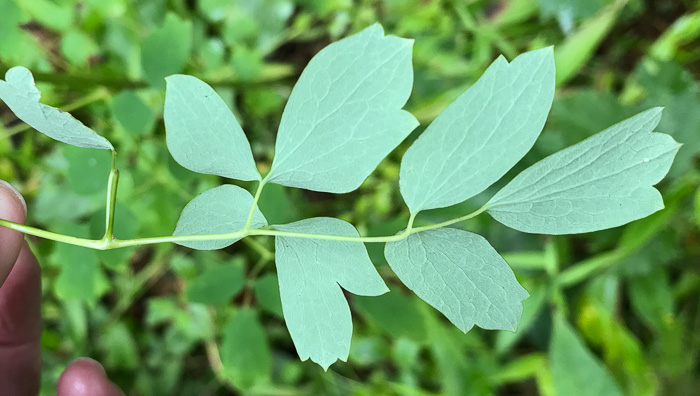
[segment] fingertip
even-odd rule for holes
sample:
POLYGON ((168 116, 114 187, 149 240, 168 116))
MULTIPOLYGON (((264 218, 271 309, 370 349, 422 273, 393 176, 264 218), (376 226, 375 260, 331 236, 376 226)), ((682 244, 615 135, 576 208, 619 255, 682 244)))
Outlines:
MULTIPOLYGON (((5 227, 0 227, 0 287, 2 286, 12 269, 21 249, 23 240, 23 234, 5 227)), ((0 219, 8 220, 17 223, 25 223, 27 213, 26 204, 21 194, 8 183, 4 181, 0 180, 0 219)))
MULTIPOLYGON (((27 212, 27 207, 26 202, 23 196, 10 184, 4 180, 0 180, 0 190, 6 191, 7 196, 8 200, 14 201, 14 206, 20 211, 16 212, 20 215, 21 221, 18 221, 23 223, 26 218, 27 212)), ((2 192, 0 192, 0 207, 2 209, 2 192)), ((2 213, 1 209, 0 209, 0 213, 2 213)))
POLYGON ((100 363, 90 358, 79 358, 71 363, 61 375, 58 382, 57 392, 57 396, 124 396, 123 392, 107 378, 105 371, 100 363))

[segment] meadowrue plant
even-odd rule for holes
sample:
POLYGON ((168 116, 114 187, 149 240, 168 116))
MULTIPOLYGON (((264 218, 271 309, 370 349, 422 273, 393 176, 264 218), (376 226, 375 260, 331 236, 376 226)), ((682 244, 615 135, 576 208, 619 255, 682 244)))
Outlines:
MULTIPOLYGON (((173 235, 126 240, 115 239, 113 229, 118 173, 113 159, 108 184, 105 236, 99 241, 62 235, 2 220, 0 225, 43 238, 101 250, 168 242, 203 250, 221 249, 249 236, 274 236, 277 268, 284 318, 301 360, 311 359, 326 369, 335 361, 348 359, 352 328, 351 313, 342 289, 358 295, 377 296, 389 291, 370 260, 364 243, 386 243, 385 257, 402 282, 466 333, 475 325, 483 328, 515 330, 522 314, 522 301, 528 297, 505 261, 482 236, 450 226, 485 213, 510 228, 529 233, 554 234, 581 233, 616 227, 647 216, 663 208, 662 196, 653 186, 665 176, 680 145, 667 135, 653 132, 661 117, 661 108, 652 108, 544 159, 519 174, 477 211, 439 224, 416 227, 413 222, 421 211, 450 206, 474 197, 496 182, 530 150, 544 126, 552 104, 555 88, 555 68, 552 47, 524 53, 510 62, 500 56, 475 84, 448 106, 409 148, 401 162, 399 187, 410 213, 405 229, 394 236, 364 237, 350 223, 334 218, 312 218, 285 225, 270 225, 256 205, 265 186, 270 183, 322 192, 346 193, 357 189, 379 163, 419 125, 416 119, 403 108, 412 91, 412 40, 384 35, 381 25, 374 25, 357 34, 327 46, 312 59, 292 91, 281 120, 270 172, 260 175, 246 136, 233 114, 212 88, 195 77, 180 75, 168 76, 164 114, 168 149, 177 162, 194 172, 259 183, 255 194, 228 183, 202 193, 185 206, 173 235)), ((66 113, 43 104, 29 69, 14 67, 0 83, 0 97, 21 120, 50 137, 70 145, 116 152, 111 143, 66 113)))

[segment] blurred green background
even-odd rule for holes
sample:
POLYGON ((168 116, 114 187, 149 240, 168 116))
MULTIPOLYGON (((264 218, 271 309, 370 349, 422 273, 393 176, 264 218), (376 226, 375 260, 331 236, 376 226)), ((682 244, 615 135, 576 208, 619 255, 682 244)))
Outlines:
MULTIPOLYGON (((44 102, 68 111, 116 144, 121 177, 116 229, 117 238, 172 234, 181 209, 199 193, 224 181, 193 173, 177 165, 167 152, 162 119, 165 76, 181 72, 197 76, 215 87, 243 124, 262 172, 271 164, 277 125, 294 82, 311 57, 327 44, 379 21, 388 33, 414 39, 415 86, 408 108, 422 124, 356 192, 338 196, 268 185, 259 203, 271 224, 324 215, 348 219, 365 235, 390 235, 405 226, 408 215, 398 190, 400 156, 426 125, 474 81, 500 53, 510 59, 529 49, 555 45, 559 88, 549 120, 534 149, 504 180, 536 161, 650 106, 667 106, 659 129, 684 144, 668 177, 659 186, 667 209, 628 226, 595 233, 569 236, 528 235, 508 229, 485 215, 460 226, 484 235, 503 254, 530 295, 517 333, 474 329, 465 335, 402 286, 384 262, 382 244, 367 245, 373 260, 393 291, 379 298, 349 297, 355 322, 350 361, 335 363, 327 373, 311 362, 300 362, 282 319, 274 265, 273 239, 251 237, 223 251, 199 252, 168 245, 100 252, 32 239, 43 269, 43 394, 53 394, 58 376, 71 359, 86 355, 102 361, 110 377, 131 395, 512 395, 691 395, 700 390, 700 87, 700 1, 584 0, 146 0, 0 0, 0 72, 20 64, 34 71, 44 102)), ((0 178, 16 185, 28 199, 30 225, 78 236, 101 237, 109 153, 61 145, 25 127, 3 104, 0 108, 0 178)), ((476 210, 503 182, 476 198, 451 208, 427 212, 419 222, 436 222, 476 210)))

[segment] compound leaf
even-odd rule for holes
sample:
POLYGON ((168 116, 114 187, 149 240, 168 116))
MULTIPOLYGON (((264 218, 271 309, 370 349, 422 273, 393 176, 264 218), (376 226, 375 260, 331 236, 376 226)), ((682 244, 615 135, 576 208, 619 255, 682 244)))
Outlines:
POLYGON ((393 36, 385 36, 381 26, 376 24, 359 33, 332 44, 320 51, 310 62, 295 85, 281 119, 271 172, 270 181, 282 185, 326 192, 343 193, 355 190, 376 167, 419 123, 410 113, 401 110, 410 95, 413 78, 411 59, 413 41, 393 36))
POLYGON ((557 395, 571 395, 594 396, 601 395, 622 396, 623 393, 619 385, 607 369, 587 348, 584 343, 571 327, 563 318, 556 318, 550 348, 550 359, 552 383, 557 395))
POLYGON ((113 150, 113 146, 104 137, 100 136, 67 113, 39 102, 41 95, 34 82, 33 76, 29 70, 23 67, 13 67, 5 74, 5 81, 0 80, 0 97, 17 117, 38 131, 56 140, 78 147, 113 150))
POLYGON ((176 75, 166 78, 167 84, 164 117, 166 129, 167 146, 174 159, 184 167, 196 172, 215 175, 242 180, 259 180, 260 178, 247 138, 235 117, 225 103, 209 85, 194 77, 182 75, 176 75))
POLYGON ((551 234, 565 234, 589 232, 619 226, 647 216, 665 207, 661 195, 653 186, 666 175, 680 146, 671 136, 652 132, 660 120, 662 108, 653 108, 626 120, 573 146, 549 156, 522 172, 492 198, 488 204, 490 214, 498 221, 509 227, 525 232, 551 234))
MULTIPOLYGON (((346 361, 349 353, 352 330, 351 313, 341 287, 355 294, 369 296, 381 295, 389 290, 374 267, 363 243, 303 238, 284 236, 276 236, 276 261, 283 312, 290 333, 302 362, 310 358, 326 369, 338 359, 346 361)), ((313 218, 275 228, 283 231, 348 236, 359 236, 358 232, 350 223, 334 218, 313 218)))
POLYGON ((499 179, 529 151, 542 130, 553 100, 555 84, 555 71, 552 47, 524 53, 509 63, 502 56, 492 64, 478 81, 444 110, 429 126, 407 151, 402 160, 400 174, 400 186, 401 192, 411 212, 444 207, 459 203, 483 191, 499 179))
MULTIPOLYGON (((174 236, 183 235, 217 234, 234 232, 243 229, 247 221, 250 209, 254 201, 250 193, 241 187, 230 185, 224 185, 206 191, 193 199, 184 209, 177 224, 174 236)), ((180 245, 199 250, 211 250, 220 249, 229 246, 241 238, 234 239, 202 241, 176 242, 180 245)), ((266 219, 256 206, 251 228, 259 228, 267 225, 266 219)))
POLYGON ((515 330, 522 314, 522 301, 528 297, 528 293, 518 283, 512 271, 505 261, 482 236, 465 231, 451 228, 443 228, 416 233, 400 241, 386 243, 385 256, 390 266, 404 284, 421 298, 441 312, 461 330, 467 333, 475 324, 485 329, 515 330))

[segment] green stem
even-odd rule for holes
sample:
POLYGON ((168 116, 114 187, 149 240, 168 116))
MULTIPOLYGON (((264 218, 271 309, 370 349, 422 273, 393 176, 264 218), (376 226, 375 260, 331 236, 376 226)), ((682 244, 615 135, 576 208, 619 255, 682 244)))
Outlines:
POLYGON ((257 206, 259 200, 263 189, 265 185, 271 176, 270 172, 266 177, 259 182, 254 198, 246 223, 243 229, 245 231, 249 230, 253 220, 257 206))
POLYGON ((111 169, 108 181, 106 212, 105 234, 102 240, 107 241, 114 239, 113 233, 114 227, 114 219, 116 203, 118 182, 119 178, 119 172, 116 168, 116 151, 112 151, 112 169, 111 169))
POLYGON ((134 246, 138 246, 165 243, 172 243, 219 240, 239 239, 249 236, 276 236, 341 241, 348 242, 381 243, 397 241, 404 239, 413 234, 424 231, 440 228, 473 218, 489 209, 486 205, 476 211, 461 217, 431 225, 419 227, 407 227, 404 231, 392 236, 367 237, 361 236, 347 236, 293 232, 271 229, 270 226, 257 229, 243 229, 229 233, 192 235, 156 237, 124 240, 113 238, 109 240, 90 240, 57 234, 4 220, 0 220, 0 225, 31 235, 66 243, 101 250, 106 250, 134 246))
POLYGON ((93 240, 69 236, 39 229, 10 221, 0 219, 0 226, 8 228, 25 234, 69 244, 79 246, 100 250, 104 250, 108 248, 103 240, 93 240))

